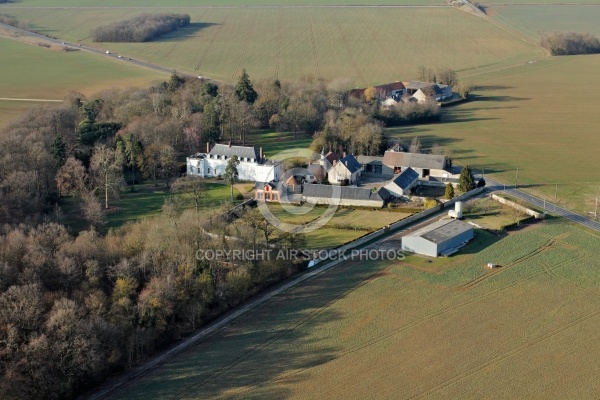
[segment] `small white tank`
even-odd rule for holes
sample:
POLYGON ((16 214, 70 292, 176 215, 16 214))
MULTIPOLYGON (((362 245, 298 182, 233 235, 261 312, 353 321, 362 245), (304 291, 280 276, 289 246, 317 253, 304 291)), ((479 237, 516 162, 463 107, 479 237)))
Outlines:
POLYGON ((458 200, 455 204, 455 208, 456 218, 458 219, 462 219, 463 215, 463 202, 459 201, 458 200))

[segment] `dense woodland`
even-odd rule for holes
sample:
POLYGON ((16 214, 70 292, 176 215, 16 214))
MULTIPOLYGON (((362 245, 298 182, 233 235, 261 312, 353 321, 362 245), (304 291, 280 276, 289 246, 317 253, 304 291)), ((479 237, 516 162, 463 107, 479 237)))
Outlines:
MULTIPOLYGON (((201 212, 192 204, 202 193, 202 182, 179 177, 186 168, 178 160, 205 147, 205 143, 227 140, 245 144, 248 132, 263 128, 314 135, 313 149, 327 148, 367 154, 378 154, 386 143, 378 102, 348 98, 340 82, 325 82, 310 78, 292 83, 265 81, 252 83, 244 70, 236 86, 172 76, 170 80, 144 89, 109 89, 89 98, 74 92, 58 106, 35 109, 0 133, 0 399, 72 398, 118 371, 132 366, 265 287, 294 273, 303 266, 271 261, 196 260, 196 249, 224 248, 228 249, 299 248, 305 239, 300 235, 278 233, 254 210, 246 210, 242 219, 220 210, 201 212), (104 222, 106 210, 122 190, 135 190, 135 183, 144 180, 187 193, 188 204, 166 200, 161 217, 132 223, 103 235, 97 232, 104 222), (65 198, 76 205, 76 211, 90 228, 72 233, 63 225, 65 198), (206 230, 221 234, 208 236, 206 230), (243 238, 231 241, 229 235, 243 238)), ((433 104, 413 113, 440 113, 433 104)))
POLYGON ((588 33, 564 32, 547 32, 542 35, 540 46, 548 50, 553 56, 566 55, 595 54, 600 53, 600 41, 595 35, 588 33))
POLYGON ((142 14, 134 18, 128 20, 117 22, 104 26, 97 27, 91 31, 90 35, 95 42, 146 42, 154 39, 160 36, 186 26, 190 24, 190 16, 186 14, 142 14))

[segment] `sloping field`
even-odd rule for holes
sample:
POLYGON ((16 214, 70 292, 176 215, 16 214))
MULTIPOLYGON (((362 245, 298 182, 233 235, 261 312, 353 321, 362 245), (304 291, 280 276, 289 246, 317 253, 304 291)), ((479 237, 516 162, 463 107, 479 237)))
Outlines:
MULTIPOLYGON (((13 5, 19 7, 126 7, 150 7, 155 6, 171 8, 176 7, 195 7, 218 6, 243 6, 247 7, 260 6, 291 6, 295 5, 304 6, 308 5, 313 6, 317 3, 313 0, 179 0, 173 5, 166 4, 164 0, 128 0, 126 5, 122 0, 107 0, 100 3, 96 0, 53 0, 49 2, 45 0, 22 0, 13 5)), ((318 2, 319 5, 406 5, 416 4, 418 5, 439 4, 447 4, 442 0, 401 0, 397 1, 393 0, 326 0, 318 2)))
POLYGON ((452 68, 464 73, 479 73, 500 68, 541 56, 541 52, 532 45, 484 20, 451 7, 435 8, 276 8, 221 7, 217 8, 177 8, 178 12, 189 13, 192 19, 191 26, 148 43, 92 43, 88 37, 90 30, 97 26, 132 17, 142 12, 165 12, 164 9, 107 8, 97 9, 73 8, 11 8, 11 14, 22 21, 28 21, 34 30, 74 42, 79 41, 138 59, 183 71, 227 81, 234 81, 245 67, 253 79, 261 78, 291 80, 307 75, 329 79, 347 78, 357 86, 414 78, 420 65, 452 68))
POLYGON ((492 74, 488 78, 478 77, 478 89, 473 92, 473 101, 446 110, 446 123, 389 129, 391 135, 408 143, 413 136, 420 136, 425 142, 432 143, 436 142, 453 149, 455 160, 462 164, 470 164, 512 185, 515 181, 517 168, 519 168, 518 181, 520 185, 531 185, 530 189, 553 202, 558 183, 558 201, 581 212, 593 211, 593 206, 590 202, 600 187, 600 159, 597 155, 597 150, 600 146, 600 116, 597 111, 600 95, 594 88, 600 87, 600 55, 590 56, 553 57, 534 63, 492 74))
POLYGON ((159 79, 166 80, 165 75, 160 74, 106 59, 83 51, 71 52, 55 51, 6 39, 0 38, 0 97, 39 99, 56 99, 60 100, 71 91, 77 91, 89 94, 102 89, 112 87, 147 86, 153 81, 159 79))
POLYGON ((600 371, 596 355, 600 349, 595 333, 600 317, 600 264, 592 249, 600 247, 600 237, 562 222, 551 221, 503 238, 475 255, 468 248, 449 263, 430 263, 428 269, 412 267, 409 262, 350 262, 272 300, 217 334, 137 381, 114 398, 132 399, 295 398, 360 399, 373 398, 411 399, 416 398, 594 398, 600 389, 600 381, 594 378, 600 371), (482 266, 489 261, 499 262, 502 268, 492 271, 482 266))
POLYGON ((536 40, 539 40, 543 32, 554 31, 563 31, 586 32, 600 36, 600 3, 595 6, 572 5, 568 6, 553 6, 549 5, 541 6, 522 5, 518 6, 492 6, 488 13, 493 19, 536 40))
POLYGON ((0 101, 0 130, 14 120, 20 116, 30 108, 39 106, 39 103, 26 102, 18 101, 0 101))

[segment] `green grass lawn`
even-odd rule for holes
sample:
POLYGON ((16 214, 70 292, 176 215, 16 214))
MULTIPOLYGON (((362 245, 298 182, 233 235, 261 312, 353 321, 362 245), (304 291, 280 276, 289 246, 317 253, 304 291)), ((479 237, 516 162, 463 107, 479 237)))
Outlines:
POLYGON ((600 383, 595 377, 600 371, 596 355, 600 347, 595 337, 600 305, 600 263, 593 250, 600 247, 600 236, 561 221, 547 221, 501 238, 476 236, 482 244, 479 248, 470 248, 437 264, 418 264, 414 259, 392 262, 348 262, 270 300, 212 336, 133 382, 113 397, 117 399, 173 398, 204 399, 324 398, 338 399, 395 398, 593 398, 600 389, 600 383), (501 264, 500 268, 491 271, 483 265, 491 261, 501 264))
MULTIPOLYGON (((106 224, 102 227, 105 231, 112 228, 117 228, 127 223, 158 215, 162 212, 162 208, 167 198, 174 196, 178 198, 177 204, 184 208, 193 208, 194 204, 188 196, 174 194, 162 183, 156 187, 151 183, 136 185, 136 192, 131 192, 128 187, 121 195, 120 199, 109 201, 110 208, 106 215, 106 224)), ((231 203, 231 194, 229 185, 211 181, 205 183, 206 191, 202 197, 200 204, 200 210, 214 209, 231 203)), ((65 224, 73 231, 85 229, 89 226, 80 216, 75 200, 70 197, 62 200, 61 206, 66 213, 65 224)), ((234 187, 234 197, 241 193, 234 187)), ((240 200, 235 199, 233 203, 240 204, 240 200)))
MULTIPOLYGON (((312 249, 332 249, 380 228, 409 216, 411 214, 381 210, 339 208, 323 227, 311 232, 306 233, 306 247, 312 249)), ((286 205, 292 211, 288 211, 280 205, 274 203, 268 205, 272 214, 285 223, 301 225, 315 220, 324 214, 328 207, 317 206, 305 213, 299 214, 303 211, 301 207, 286 205)))
POLYGON ((312 136, 301 133, 295 135, 290 132, 275 132, 267 130, 260 130, 251 134, 247 138, 248 145, 254 145, 257 150, 262 146, 264 154, 268 158, 274 158, 279 160, 295 156, 299 154, 310 156, 312 153, 306 150, 312 142, 312 136))
POLYGON ((465 214, 465 218, 470 221, 472 221, 486 229, 497 230, 501 230, 504 226, 515 223, 517 221, 528 217, 526 214, 519 212, 508 206, 504 205, 499 202, 486 197, 486 198, 473 200, 468 203, 472 204, 472 210, 465 214))

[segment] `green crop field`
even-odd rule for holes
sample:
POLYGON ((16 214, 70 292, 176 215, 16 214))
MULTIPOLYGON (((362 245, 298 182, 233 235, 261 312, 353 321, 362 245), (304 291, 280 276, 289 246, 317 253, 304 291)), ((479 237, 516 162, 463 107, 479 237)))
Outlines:
POLYGON ((226 81, 234 81, 244 67, 253 79, 269 79, 294 80, 307 75, 329 79, 344 78, 356 86, 415 78, 419 65, 454 68, 462 73, 480 73, 516 64, 543 55, 537 48, 484 19, 451 7, 427 8, 318 8, 312 7, 290 8, 281 7, 177 8, 178 12, 189 13, 193 21, 189 27, 164 36, 160 40, 144 43, 92 43, 89 34, 90 30, 101 25, 130 18, 143 12, 165 12, 160 8, 105 8, 97 9, 75 8, 32 8, 22 7, 8 10, 20 21, 27 21, 36 31, 73 42, 78 41, 127 56, 183 71, 226 81))
POLYGON ((600 264, 593 249, 600 247, 600 237, 555 219, 500 238, 477 232, 476 242, 481 240, 484 246, 471 245, 455 256, 426 263, 414 256, 395 262, 349 262, 271 300, 196 346, 135 381, 114 397, 119 399, 172 398, 201 399, 327 398, 334 399, 399 398, 593 398, 600 389, 600 382, 595 378, 600 371, 596 356, 600 348, 595 334, 600 316, 600 264), (502 267, 491 271, 483 266, 491 260, 502 267))
POLYGON ((55 51, 6 39, 0 38, 0 97, 43 99, 56 99, 60 100, 71 91, 77 90, 85 94, 89 94, 104 88, 148 85, 155 80, 166 79, 165 75, 131 66, 121 62, 105 59, 100 56, 81 51, 69 52, 55 51))
MULTIPOLYGON (((156 80, 166 79, 164 75, 126 65, 122 63, 106 60, 99 56, 83 52, 66 52, 51 50, 32 45, 6 39, 0 37, 0 94, 0 98, 35 99, 41 99, 60 100, 71 91, 76 91, 88 94, 110 87, 145 86, 156 80)), ((0 100, 0 129, 24 113, 27 109, 39 106, 43 103, 0 100)))
POLYGON ((420 136, 425 143, 438 143, 453 150, 455 160, 461 164, 472 164, 478 171, 482 168, 489 174, 510 184, 514 184, 518 167, 518 180, 520 184, 552 201, 558 184, 558 202, 582 212, 590 211, 590 199, 595 196, 600 186, 598 149, 600 145, 598 131, 600 116, 597 111, 598 94, 589 88, 600 87, 600 76, 596 73, 600 67, 600 56, 551 57, 538 62, 498 72, 477 80, 478 88, 473 93, 471 102, 445 109, 444 123, 388 129, 388 134, 407 143, 413 136, 420 136))
POLYGON ((488 13, 496 21, 506 26, 530 37, 538 41, 543 32, 554 31, 563 31, 586 32, 600 36, 600 24, 597 23, 600 19, 600 2, 597 6, 585 6, 577 5, 567 6, 492 6, 488 13))
MULTIPOLYGON (((220 6, 240 6, 244 7, 267 6, 292 6, 297 5, 301 6, 330 5, 348 5, 352 6, 361 5, 433 5, 445 5, 446 3, 442 0, 329 0, 322 1, 308 0, 197 0, 178 0, 168 8, 195 7, 220 6)), ((113 7, 126 8, 165 7, 165 0, 128 0, 126 5, 121 0, 114 0, 102 1, 100 5, 97 0, 54 0, 50 2, 43 0, 21 0, 7 7, 68 7, 72 8, 87 7, 113 7)))

